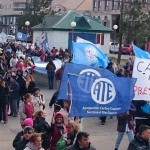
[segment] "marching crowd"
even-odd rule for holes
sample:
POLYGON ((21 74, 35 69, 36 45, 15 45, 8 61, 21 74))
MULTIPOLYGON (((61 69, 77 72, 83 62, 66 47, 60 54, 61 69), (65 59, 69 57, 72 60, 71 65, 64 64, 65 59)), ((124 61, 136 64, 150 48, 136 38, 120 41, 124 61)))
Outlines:
MULTIPOLYGON (((17 150, 64 150, 96 150, 91 144, 89 140, 89 134, 82 131, 82 118, 74 118, 68 117, 69 108, 71 103, 70 100, 57 100, 58 91, 55 92, 51 99, 49 103, 50 108, 54 105, 54 110, 53 117, 50 124, 46 120, 46 114, 45 109, 46 105, 44 96, 41 91, 36 85, 34 78, 34 70, 35 66, 33 61, 32 56, 39 56, 42 61, 48 62, 46 68, 47 72, 49 89, 54 89, 54 79, 56 79, 58 89, 61 80, 65 63, 70 62, 71 56, 66 48, 65 52, 61 47, 59 51, 55 47, 50 51, 45 52, 43 49, 38 48, 32 49, 30 46, 28 50, 23 45, 15 45, 12 43, 6 43, 8 44, 1 45, 0 56, 0 121, 5 124, 9 123, 8 122, 8 116, 15 117, 20 117, 20 124, 23 130, 19 131, 13 141, 13 147, 17 150), (61 68, 57 70, 53 61, 55 59, 61 59, 63 63, 61 68)), ((150 150, 149 140, 150 138, 150 120, 149 122, 150 115, 142 110, 140 107, 148 103, 142 100, 140 101, 131 103, 131 110, 117 116, 118 122, 117 130, 118 134, 114 150, 118 150, 123 137, 124 133, 127 133, 130 143, 127 150, 150 150), (136 119, 140 117, 145 119, 136 119)), ((122 68, 118 70, 117 66, 112 60, 106 69, 108 69, 119 77, 131 77, 133 68, 133 61, 131 57, 122 68)), ((101 117, 101 124, 105 125, 106 121, 106 117, 101 117)))

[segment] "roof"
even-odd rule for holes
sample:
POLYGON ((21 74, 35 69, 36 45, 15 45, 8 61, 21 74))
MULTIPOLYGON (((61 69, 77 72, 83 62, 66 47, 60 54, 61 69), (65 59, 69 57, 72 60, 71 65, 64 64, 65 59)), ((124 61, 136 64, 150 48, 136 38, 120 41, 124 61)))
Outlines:
POLYGON ((77 22, 76 23, 76 27, 73 29, 76 31, 92 32, 96 32, 107 33, 112 32, 112 30, 104 26, 98 22, 93 19, 92 19, 85 17, 74 11, 70 11, 64 15, 45 16, 43 20, 42 24, 32 27, 32 30, 36 30, 40 31, 47 30, 66 31, 70 31, 72 30, 71 23, 73 21, 77 22))

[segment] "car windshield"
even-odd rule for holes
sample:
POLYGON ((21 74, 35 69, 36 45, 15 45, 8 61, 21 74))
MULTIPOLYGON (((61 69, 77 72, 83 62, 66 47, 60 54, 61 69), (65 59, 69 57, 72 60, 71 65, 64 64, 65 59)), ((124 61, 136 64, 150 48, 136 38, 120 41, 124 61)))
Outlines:
POLYGON ((111 45, 116 45, 117 47, 118 43, 111 43, 111 45))

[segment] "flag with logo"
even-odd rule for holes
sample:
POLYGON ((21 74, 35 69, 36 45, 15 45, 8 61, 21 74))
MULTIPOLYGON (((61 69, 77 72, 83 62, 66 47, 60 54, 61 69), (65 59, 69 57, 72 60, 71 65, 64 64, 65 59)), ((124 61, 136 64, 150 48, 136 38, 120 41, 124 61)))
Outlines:
MULTIPOLYGON (((114 76, 114 74, 108 70, 103 68, 95 68, 84 65, 75 64, 71 63, 66 63, 66 65, 65 65, 62 77, 61 82, 59 89, 58 99, 68 99, 68 75, 69 73, 74 74, 78 74, 76 75, 83 74, 88 74, 89 77, 92 76, 95 78, 99 77, 108 76, 114 76)), ((87 79, 89 83, 91 82, 90 78, 87 78, 87 79)))
POLYGON ((107 56, 95 45, 92 43, 81 43, 73 42, 73 60, 72 62, 77 64, 81 64, 93 67, 101 67, 106 68, 108 66, 109 60, 107 56))
POLYGON ((41 45, 45 48, 44 49, 49 51, 50 50, 47 37, 43 40, 45 41, 42 41, 41 45))
POLYGON ((21 41, 26 41, 28 36, 26 36, 28 35, 21 32, 16 32, 16 36, 15 34, 16 40, 21 41))
MULTIPOLYGON (((106 77, 100 77, 94 80, 91 79, 92 82, 89 83, 86 79, 85 81, 85 75, 79 75, 81 76, 73 75, 69 74, 68 76, 71 90, 71 105, 70 109, 69 116, 75 117, 93 117, 112 116, 116 116, 127 111, 131 108, 131 101, 133 100, 134 94, 134 86, 136 81, 137 80, 133 78, 121 77, 114 77, 110 76, 106 77)), ((89 78, 93 78, 92 76, 89 78)))
POLYGON ((147 52, 141 49, 134 45, 133 46, 134 51, 135 55, 135 58, 133 70, 132 77, 137 78, 137 81, 134 88, 135 91, 135 95, 134 100, 145 100, 150 101, 150 54, 147 52))

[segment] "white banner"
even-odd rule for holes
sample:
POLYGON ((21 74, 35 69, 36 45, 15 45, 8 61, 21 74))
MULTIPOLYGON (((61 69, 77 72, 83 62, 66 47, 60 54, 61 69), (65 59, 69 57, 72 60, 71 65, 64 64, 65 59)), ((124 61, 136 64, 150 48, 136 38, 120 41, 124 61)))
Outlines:
POLYGON ((133 71, 132 77, 135 78, 137 78, 137 81, 134 88, 135 94, 134 100, 145 100, 150 101, 150 60, 148 59, 146 59, 135 57, 135 59, 133 71))

